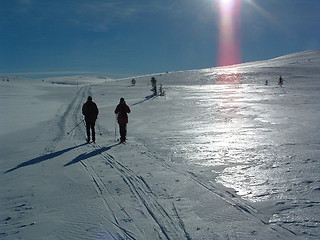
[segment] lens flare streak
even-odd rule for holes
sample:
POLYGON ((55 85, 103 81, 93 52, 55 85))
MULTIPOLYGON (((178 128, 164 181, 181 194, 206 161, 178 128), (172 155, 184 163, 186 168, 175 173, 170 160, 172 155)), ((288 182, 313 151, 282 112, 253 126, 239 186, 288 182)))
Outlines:
POLYGON ((241 20, 241 0, 218 0, 219 16, 219 26, 218 49, 218 58, 217 60, 218 66, 223 66, 236 64, 241 63, 241 38, 240 34, 241 20))

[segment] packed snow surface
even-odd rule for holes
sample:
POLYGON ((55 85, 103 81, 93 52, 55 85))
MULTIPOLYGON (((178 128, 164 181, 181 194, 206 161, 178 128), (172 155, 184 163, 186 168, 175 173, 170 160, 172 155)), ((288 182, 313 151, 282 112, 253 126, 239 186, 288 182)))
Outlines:
POLYGON ((131 84, 132 78, 117 80, 93 76, 76 76, 34 80, 5 76, 1 76, 0 99, 1 122, 0 145, 0 239, 196 239, 320 239, 320 233, 320 62, 320 50, 293 54, 266 61, 253 62, 232 66, 134 77, 136 85, 131 84), (89 94, 98 105, 100 113, 96 124, 97 142, 87 144, 81 109, 89 94), (117 141, 119 133, 114 111, 120 97, 124 97, 130 108, 127 144, 121 144, 117 141), (158 84, 162 84, 166 96, 154 96, 151 91, 151 77, 155 77, 158 84), (278 82, 280 76, 284 77, 284 84, 279 87, 278 82))

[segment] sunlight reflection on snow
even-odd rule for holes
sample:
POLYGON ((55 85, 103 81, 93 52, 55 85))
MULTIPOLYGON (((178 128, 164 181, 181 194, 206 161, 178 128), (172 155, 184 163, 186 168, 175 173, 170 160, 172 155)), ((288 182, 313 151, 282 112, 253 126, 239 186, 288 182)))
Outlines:
POLYGON ((187 87, 191 90, 184 98, 185 101, 192 101, 195 107, 194 112, 196 120, 188 121, 184 121, 184 135, 188 136, 185 141, 179 143, 175 143, 174 155, 188 160, 189 164, 212 167, 227 167, 216 180, 229 187, 235 188, 239 194, 253 200, 267 198, 273 194, 279 194, 283 189, 279 188, 273 189, 273 185, 269 183, 269 178, 276 182, 277 178, 281 178, 282 172, 277 175, 274 167, 265 165, 270 160, 277 158, 276 154, 268 151, 274 143, 273 136, 278 134, 274 130, 280 124, 275 121, 274 116, 270 113, 270 109, 274 108, 270 101, 277 104, 270 93, 270 89, 262 89, 262 87, 245 84, 216 84, 218 85, 200 86, 193 86, 187 87))
MULTIPOLYGON (((168 92, 168 104, 159 110, 165 112, 168 107, 173 112, 163 132, 163 138, 160 136, 150 143, 154 146, 162 148, 164 157, 169 157, 170 161, 185 167, 202 171, 211 171, 212 175, 206 175, 208 181, 217 182, 233 190, 243 198, 252 202, 270 204, 275 214, 271 219, 271 223, 286 222, 294 228, 299 228, 317 231, 319 205, 318 201, 311 201, 320 197, 319 158, 319 89, 318 82, 311 81, 306 84, 298 78, 294 79, 284 87, 277 86, 277 69, 273 68, 271 76, 269 66, 260 66, 260 63, 250 63, 250 66, 260 67, 259 72, 245 72, 251 69, 247 66, 242 66, 241 81, 218 81, 220 76, 228 75, 229 79, 237 78, 237 72, 234 68, 208 69, 200 70, 198 75, 193 72, 183 76, 186 82, 198 81, 200 85, 176 85, 171 87, 168 92), (296 215, 300 208, 304 211, 296 215), (267 79, 269 85, 265 85, 267 79)), ((153 115, 152 122, 157 117, 153 115)))

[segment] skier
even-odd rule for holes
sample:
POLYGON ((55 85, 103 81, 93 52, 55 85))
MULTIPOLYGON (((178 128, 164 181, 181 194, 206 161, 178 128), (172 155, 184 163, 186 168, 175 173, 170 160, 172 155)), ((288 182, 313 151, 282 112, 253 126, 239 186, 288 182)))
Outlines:
POLYGON ((85 118, 86 125, 87 139, 88 144, 90 141, 90 128, 92 132, 92 141, 95 142, 95 122, 99 113, 96 103, 93 102, 91 96, 88 96, 87 102, 83 104, 82 110, 82 114, 86 117, 85 118))
POLYGON ((281 77, 280 75, 278 84, 281 88, 282 87, 284 80, 282 76, 281 77))
POLYGON ((120 102, 117 106, 114 112, 117 114, 117 118, 119 126, 120 132, 120 139, 121 143, 124 143, 126 140, 127 127, 128 119, 128 113, 132 112, 131 111, 129 107, 126 103, 123 97, 122 99, 121 97, 120 102))

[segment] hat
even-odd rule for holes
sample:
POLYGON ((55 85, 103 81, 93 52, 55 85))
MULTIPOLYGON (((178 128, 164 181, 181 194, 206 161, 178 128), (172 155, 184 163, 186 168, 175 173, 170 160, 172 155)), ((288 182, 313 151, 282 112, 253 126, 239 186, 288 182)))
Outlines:
POLYGON ((92 97, 90 96, 89 95, 87 100, 89 101, 92 101, 92 97))
POLYGON ((120 98, 120 103, 122 103, 126 100, 123 98, 124 97, 120 98))

